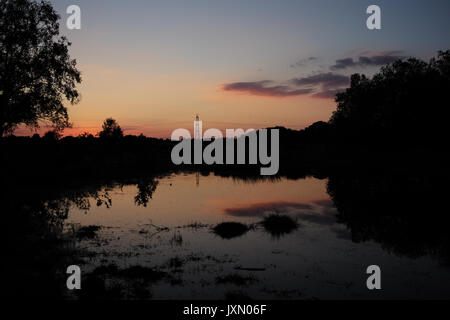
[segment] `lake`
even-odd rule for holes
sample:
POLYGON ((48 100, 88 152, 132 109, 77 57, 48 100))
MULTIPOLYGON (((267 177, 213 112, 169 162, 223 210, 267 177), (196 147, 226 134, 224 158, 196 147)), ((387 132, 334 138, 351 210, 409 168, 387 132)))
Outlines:
MULTIPOLYGON (((373 224, 339 217, 339 210, 335 207, 340 191, 334 190, 329 180, 310 177, 301 178, 247 179, 216 176, 212 174, 178 173, 145 179, 135 183, 109 183, 83 199, 70 204, 63 230, 82 231, 75 244, 80 260, 85 287, 93 291, 98 290, 98 279, 101 279, 101 290, 116 298, 159 299, 348 299, 450 298, 450 269, 435 253, 435 245, 425 244, 426 248, 418 254, 411 254, 410 248, 392 236, 398 231, 384 228, 379 232, 379 221, 373 224), (297 228, 280 232, 274 232, 261 223, 269 215, 287 215, 297 223, 297 228), (223 222, 236 222, 244 224, 248 229, 227 238, 212 229, 223 222), (381 290, 368 290, 366 268, 371 265, 378 265, 381 269, 381 290), (362 229, 368 238, 361 239, 362 229), (336 199, 332 200, 329 194, 334 194, 336 199)), ((345 205, 345 213, 358 211, 357 207, 345 205)))

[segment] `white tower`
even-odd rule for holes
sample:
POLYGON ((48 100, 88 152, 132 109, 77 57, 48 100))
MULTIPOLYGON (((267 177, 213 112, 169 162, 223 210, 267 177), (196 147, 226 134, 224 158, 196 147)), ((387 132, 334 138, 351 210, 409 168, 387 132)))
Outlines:
POLYGON ((202 139, 201 128, 201 122, 198 114, 196 114, 194 130, 194 139, 196 140, 200 140, 202 139))

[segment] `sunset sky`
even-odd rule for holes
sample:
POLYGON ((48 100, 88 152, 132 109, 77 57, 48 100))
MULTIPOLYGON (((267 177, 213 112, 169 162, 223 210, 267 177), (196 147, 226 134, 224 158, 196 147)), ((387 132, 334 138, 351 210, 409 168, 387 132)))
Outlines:
MULTIPOLYGON (((74 127, 64 133, 75 135, 83 131, 98 132, 104 118, 114 117, 128 134, 143 133, 148 136, 168 137, 175 128, 192 128, 195 114, 199 112, 204 128, 257 128, 278 125, 300 129, 316 121, 328 119, 335 107, 332 95, 347 85, 349 75, 356 72, 372 74, 382 65, 399 57, 414 56, 428 59, 439 50, 449 49, 450 0, 416 1, 411 0, 381 1, 350 0, 340 1, 222 0, 162 1, 134 0, 94 0, 73 1, 52 0, 53 4, 62 17, 61 30, 72 42, 71 56, 77 60, 84 80, 79 88, 83 99, 78 105, 69 106, 69 114, 74 127), (82 29, 69 31, 65 28, 66 8, 73 3, 79 5, 82 12, 82 29), (374 31, 366 29, 366 7, 376 3, 382 8, 382 29, 374 31)), ((30 132, 18 129, 18 134, 30 132)))

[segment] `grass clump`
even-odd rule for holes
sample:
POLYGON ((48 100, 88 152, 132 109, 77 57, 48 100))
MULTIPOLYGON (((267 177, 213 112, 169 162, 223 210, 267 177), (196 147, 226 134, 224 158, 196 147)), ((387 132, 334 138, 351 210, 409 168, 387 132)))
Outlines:
POLYGON ((272 214, 265 217, 261 223, 265 230, 273 236, 273 237, 278 238, 286 234, 290 233, 298 228, 298 223, 294 219, 286 215, 272 214))
POLYGON ((225 222, 219 224, 213 228, 213 232, 217 235, 224 239, 230 239, 241 236, 248 232, 250 228, 247 226, 241 223, 235 222, 225 222))

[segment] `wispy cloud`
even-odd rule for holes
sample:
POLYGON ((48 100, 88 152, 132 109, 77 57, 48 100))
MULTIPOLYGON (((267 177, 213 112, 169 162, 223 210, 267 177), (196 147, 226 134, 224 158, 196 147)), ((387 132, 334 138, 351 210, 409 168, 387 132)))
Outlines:
POLYGON ((236 82, 222 85, 222 89, 225 91, 232 91, 245 93, 253 95, 261 96, 274 97, 286 97, 304 95, 314 92, 312 88, 303 88, 299 89, 293 88, 289 86, 283 85, 273 85, 274 82, 269 80, 262 80, 264 81, 250 82, 236 82))
POLYGON ((349 77, 345 75, 337 74, 330 72, 325 73, 320 73, 304 77, 296 78, 292 79, 290 82, 299 87, 310 87, 314 88, 314 92, 311 96, 318 98, 322 98, 327 99, 334 98, 337 93, 341 92, 348 86, 350 81, 349 77))
POLYGON ((319 59, 317 57, 311 56, 310 57, 298 60, 298 61, 290 65, 291 68, 304 67, 313 62, 315 62, 319 59))
POLYGON ((330 72, 326 73, 321 73, 298 78, 295 78, 288 81, 289 85, 276 85, 273 81, 267 80, 252 82, 236 82, 223 85, 223 90, 240 92, 252 95, 276 97, 284 97, 304 95, 310 95, 317 98, 333 98, 335 94, 344 90, 349 83, 349 77, 347 76, 330 72))
POLYGON ((349 81, 349 77, 344 75, 337 74, 330 72, 326 73, 321 73, 308 76, 305 77, 295 78, 290 81, 297 86, 315 86, 319 85, 326 89, 330 89, 344 86, 348 85, 349 81))
POLYGON ((335 98, 337 94, 345 91, 345 88, 340 88, 336 89, 327 89, 319 91, 313 94, 313 97, 318 98, 327 99, 331 99, 335 98))
MULTIPOLYGON (((225 84, 221 87, 225 91, 231 91, 244 93, 250 95, 272 97, 288 97, 306 95, 316 98, 331 99, 335 97, 337 93, 343 92, 350 85, 350 77, 344 74, 340 74, 339 71, 344 72, 348 69, 360 67, 368 67, 373 66, 377 67, 389 64, 397 60, 405 58, 403 51, 397 50, 379 52, 367 51, 355 53, 356 57, 348 57, 336 60, 334 64, 330 66, 323 66, 321 70, 332 70, 330 71, 313 73, 309 75, 292 79, 284 82, 278 83, 274 81, 268 80, 249 82, 237 82, 225 84)), ((304 67, 311 63, 315 63, 318 58, 311 55, 310 57, 302 59, 291 65, 291 68, 304 67)))
POLYGON ((392 63, 397 60, 406 58, 402 55, 398 55, 402 52, 400 51, 390 51, 386 52, 382 52, 371 56, 362 55, 356 58, 349 57, 341 59, 336 60, 334 65, 329 68, 332 70, 341 70, 350 68, 361 67, 376 66, 380 66, 392 63))

